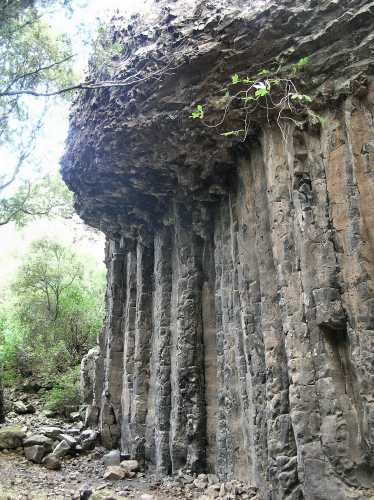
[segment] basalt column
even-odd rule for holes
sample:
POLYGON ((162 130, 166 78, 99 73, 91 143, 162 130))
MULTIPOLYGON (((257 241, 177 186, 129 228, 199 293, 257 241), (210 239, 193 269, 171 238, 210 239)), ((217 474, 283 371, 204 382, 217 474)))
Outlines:
POLYGON ((172 236, 169 228, 165 228, 154 237, 154 283, 153 306, 153 321, 152 354, 150 362, 150 388, 148 397, 147 434, 146 444, 148 451, 147 456, 148 460, 154 463, 158 471, 167 474, 171 472, 170 438, 171 399, 171 327, 170 323, 171 319, 172 266, 171 258, 172 252, 172 236))
POLYGON ((183 207, 176 206, 175 211, 176 221, 174 239, 174 251, 172 257, 173 276, 172 299, 172 320, 171 355, 172 362, 171 377, 171 400, 172 404, 170 438, 172 469, 176 471, 181 468, 186 467, 192 470, 200 470, 205 463, 205 412, 204 389, 204 367, 202 321, 201 296, 202 278, 201 271, 202 245, 200 239, 193 233, 191 215, 187 213, 183 207))
POLYGON ((100 425, 103 443, 109 447, 113 447, 117 445, 120 439, 121 413, 121 397, 123 362, 123 346, 124 344, 122 330, 123 318, 123 307, 126 294, 125 280, 126 270, 125 254, 123 248, 121 248, 119 242, 110 242, 107 246, 108 278, 107 297, 107 315, 102 340, 104 344, 102 347, 105 353, 103 368, 103 387, 100 418, 100 425))

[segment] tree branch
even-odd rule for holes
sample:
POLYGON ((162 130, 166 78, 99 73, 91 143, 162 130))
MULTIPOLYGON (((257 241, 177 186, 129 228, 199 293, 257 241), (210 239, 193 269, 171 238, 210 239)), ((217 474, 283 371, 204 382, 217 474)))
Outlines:
POLYGON ((4 183, 0 185, 0 191, 4 190, 5 189, 14 182, 21 168, 23 163, 31 153, 31 151, 26 151, 22 152, 17 162, 17 164, 14 170, 10 179, 4 183))
POLYGON ((46 71, 53 68, 66 62, 76 56, 74 55, 76 54, 72 54, 68 56, 59 61, 53 63, 49 65, 35 69, 36 70, 21 75, 17 75, 10 84, 9 83, 6 89, 2 94, 0 91, 0 96, 5 96, 10 94, 6 94, 7 92, 11 92, 11 89, 14 84, 20 80, 31 77, 35 75, 37 75, 43 71, 46 71))
POLYGON ((116 87, 125 87, 133 85, 152 79, 158 80, 164 74, 170 74, 166 71, 172 71, 178 68, 182 63, 172 68, 168 67, 170 64, 142 78, 137 77, 142 73, 140 71, 123 80, 107 80, 95 82, 83 82, 76 85, 50 92, 39 92, 31 89, 8 91, 0 92, 0 97, 25 95, 29 95, 37 97, 48 97, 60 95, 75 90, 83 90, 116 87))

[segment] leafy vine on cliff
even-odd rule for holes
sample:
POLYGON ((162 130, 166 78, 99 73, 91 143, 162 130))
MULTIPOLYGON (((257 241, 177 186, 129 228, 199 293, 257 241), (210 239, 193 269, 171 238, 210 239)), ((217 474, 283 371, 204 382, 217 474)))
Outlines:
POLYGON ((237 73, 231 75, 231 80, 228 87, 221 90, 225 93, 223 98, 224 106, 222 117, 217 123, 209 124, 203 119, 207 117, 206 105, 199 103, 191 114, 190 118, 201 120, 206 127, 217 128, 223 124, 233 110, 235 104, 239 103, 239 111, 243 114, 242 123, 242 128, 223 132, 219 135, 226 137, 239 137, 244 141, 247 137, 251 122, 258 121, 259 115, 265 114, 266 119, 270 124, 270 117, 275 115, 275 120, 282 133, 283 138, 286 139, 286 126, 282 123, 287 120, 299 125, 297 117, 306 114, 315 122, 323 123, 324 119, 313 111, 310 106, 313 102, 313 98, 309 95, 302 93, 299 89, 298 82, 298 76, 309 62, 309 57, 305 56, 287 70, 281 67, 274 69, 263 69, 254 76, 250 77, 241 75, 237 73))

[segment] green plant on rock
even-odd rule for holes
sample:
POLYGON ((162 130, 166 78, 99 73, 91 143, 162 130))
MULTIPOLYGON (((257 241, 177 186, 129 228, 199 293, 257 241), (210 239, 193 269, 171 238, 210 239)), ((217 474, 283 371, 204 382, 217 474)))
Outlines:
MULTIPOLYGON (((287 68, 278 67, 277 69, 262 68, 255 76, 243 76, 238 73, 232 74, 228 88, 222 89, 224 93, 224 109, 222 118, 214 124, 203 123, 209 127, 218 127, 223 124, 234 107, 243 114, 243 126, 236 130, 225 131, 220 134, 225 137, 239 137, 244 141, 247 136, 251 124, 257 120, 263 114, 268 122, 275 117, 276 122, 281 131, 283 138, 286 139, 286 121, 290 121, 298 125, 298 118, 307 115, 314 122, 324 123, 324 119, 314 112, 310 107, 313 102, 313 98, 299 89, 300 80, 299 75, 309 63, 309 57, 303 57, 295 64, 287 68)), ((190 118, 203 120, 206 115, 206 106, 200 103, 192 113, 190 118)))
POLYGON ((199 104, 196 107, 195 112, 194 110, 191 114, 191 118, 196 119, 202 119, 204 116, 204 110, 203 105, 199 104))
POLYGON ((77 410, 81 401, 79 385, 80 375, 80 367, 79 365, 72 368, 62 375, 56 380, 52 389, 45 394, 44 398, 46 409, 62 416, 68 417, 70 413, 77 410))

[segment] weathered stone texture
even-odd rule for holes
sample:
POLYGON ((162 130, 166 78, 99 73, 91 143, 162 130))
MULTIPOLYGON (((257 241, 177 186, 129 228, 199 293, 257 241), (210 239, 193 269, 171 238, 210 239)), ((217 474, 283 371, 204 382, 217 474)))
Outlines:
POLYGON ((111 77, 120 79, 158 63, 169 53, 174 69, 155 83, 152 79, 129 88, 114 88, 83 96, 76 105, 63 167, 64 178, 77 194, 77 208, 86 221, 105 231, 108 237, 106 256, 108 268, 107 314, 98 352, 85 363, 96 367, 91 397, 86 397, 92 422, 98 421, 106 447, 120 446, 124 453, 165 475, 182 469, 216 472, 220 478, 243 478, 259 488, 261 499, 370 499, 374 493, 374 88, 373 1, 286 1, 256 3, 252 10, 243 5, 239 13, 233 7, 204 3, 178 17, 178 4, 162 13, 152 28, 137 21, 130 28, 114 29, 116 39, 129 43, 127 58, 111 77), (320 112, 327 120, 323 127, 289 124, 285 135, 276 126, 259 117, 246 142, 231 141, 187 118, 193 101, 206 101, 235 70, 248 72, 283 55, 292 61, 309 54, 308 82, 320 112), (177 52, 174 42, 184 36, 177 52))

